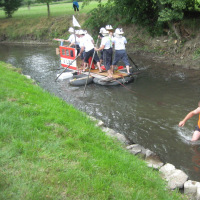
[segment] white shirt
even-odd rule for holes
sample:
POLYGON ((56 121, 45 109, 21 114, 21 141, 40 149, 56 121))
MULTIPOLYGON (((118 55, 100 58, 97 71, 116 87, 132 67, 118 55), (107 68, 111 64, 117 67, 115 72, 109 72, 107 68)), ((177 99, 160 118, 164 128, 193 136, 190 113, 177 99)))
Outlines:
POLYGON ((84 35, 88 37, 92 40, 90 41, 93 41, 93 39, 91 35, 87 33, 87 34, 84 35))
POLYGON ((94 48, 94 44, 92 43, 91 36, 87 36, 89 35, 87 34, 81 38, 80 43, 80 47, 85 47, 85 52, 87 52, 93 49, 94 48))
POLYGON ((68 39, 70 43, 72 43, 78 44, 77 39, 77 37, 73 34, 71 34, 68 39), (76 40, 76 43, 75 42, 76 40))
POLYGON ((125 45, 127 42, 126 38, 124 36, 122 37, 114 37, 112 40, 113 44, 114 42, 115 50, 125 50, 125 48, 126 50, 125 45))
POLYGON ((101 46, 104 45, 105 45, 104 49, 110 49, 112 46, 112 42, 109 37, 110 36, 106 36, 102 38, 101 42, 101 46))

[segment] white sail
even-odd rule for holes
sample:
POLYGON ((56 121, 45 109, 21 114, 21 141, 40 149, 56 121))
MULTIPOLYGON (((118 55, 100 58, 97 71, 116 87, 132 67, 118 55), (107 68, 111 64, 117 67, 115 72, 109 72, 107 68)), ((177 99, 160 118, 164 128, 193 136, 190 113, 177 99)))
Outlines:
POLYGON ((73 14, 73 26, 76 27, 82 27, 80 25, 74 16, 73 14))

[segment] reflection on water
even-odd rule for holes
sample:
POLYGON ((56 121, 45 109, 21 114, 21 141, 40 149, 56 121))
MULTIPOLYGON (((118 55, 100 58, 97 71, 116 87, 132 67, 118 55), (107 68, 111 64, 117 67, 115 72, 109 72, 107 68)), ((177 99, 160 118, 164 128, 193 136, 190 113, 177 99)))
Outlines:
POLYGON ((194 127, 197 123, 198 115, 187 121, 185 127, 179 129, 178 124, 185 116, 190 111, 195 109, 200 98, 199 83, 200 71, 188 70, 182 69, 178 67, 167 66, 163 64, 157 64, 138 55, 132 55, 132 57, 142 71, 135 81, 129 84, 125 87, 119 86, 107 87, 94 84, 88 85, 84 97, 83 96, 84 86, 78 87, 69 86, 69 79, 55 82, 56 74, 64 70, 58 70, 60 67, 60 59, 55 53, 55 47, 50 46, 6 45, 0 45, 0 60, 10 63, 23 69, 23 73, 29 75, 38 82, 41 87, 50 92, 62 98, 67 102, 95 117, 102 120, 108 127, 112 128, 116 131, 125 135, 133 141, 142 145, 146 148, 150 149, 159 155, 163 161, 174 164, 177 168, 182 170, 190 176, 190 179, 200 181, 200 177, 199 173, 200 167, 200 144, 190 142, 193 132, 194 127))

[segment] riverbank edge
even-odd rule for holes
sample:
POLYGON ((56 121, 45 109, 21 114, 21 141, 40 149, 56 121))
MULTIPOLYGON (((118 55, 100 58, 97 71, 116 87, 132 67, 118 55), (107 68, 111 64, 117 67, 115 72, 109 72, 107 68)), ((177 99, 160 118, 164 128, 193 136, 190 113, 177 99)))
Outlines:
MULTIPOLYGON (((107 136, 111 137, 116 136, 119 141, 123 144, 122 146, 120 145, 122 148, 125 147, 126 147, 126 150, 130 150, 131 148, 129 147, 134 147, 129 145, 128 144, 129 148, 127 148, 127 144, 130 143, 123 135, 118 133, 114 133, 111 129, 104 127, 104 123, 102 121, 96 120, 96 119, 90 116, 88 116, 89 120, 91 121, 95 121, 96 125, 96 126, 101 127, 102 131, 106 133, 107 136), (97 124, 96 122, 97 121, 97 124)), ((12 102, 18 101, 17 100, 17 98, 12 96, 13 97, 6 97, 7 101, 12 102)), ((25 75, 27 79, 31 79, 31 82, 28 82, 28 84, 36 85, 35 81, 30 78, 32 77, 25 75)), ((21 73, 21 70, 19 69, 14 68, 14 71, 16 71, 12 73, 21 73)), ((28 101, 27 103, 24 96, 26 94, 19 94, 23 96, 20 97, 23 98, 26 104, 28 105, 28 101)), ((8 79, 11 84, 12 84, 13 81, 12 78, 6 77, 7 81, 8 79)), ((11 69, 6 69, 12 71, 13 66, 9 65, 9 68, 11 69)), ((81 114, 83 112, 79 111, 77 111, 81 114)), ((132 155, 134 150, 132 148, 132 155)), ((151 169, 150 168, 150 173, 152 173, 151 169)), ((25 81, 26 83, 27 86, 27 81, 25 81)), ((18 87, 18 85, 14 86, 17 87, 18 87)), ((66 101, 65 104, 67 104, 66 101)), ((85 130, 86 132, 88 131, 86 130, 85 130)), ((151 179, 150 183, 152 181, 151 179)), ((158 190, 158 189, 159 188, 155 189, 158 190)), ((15 140, 17 139, 16 137, 15 140)), ((139 157, 138 159, 140 160, 139 157)), ((39 106, 38 104, 37 106, 39 106)), ((77 110, 76 108, 75 110, 77 110)), ((114 145, 116 145, 115 143, 114 145)), ((134 155, 136 155, 135 153, 134 155)), ((49 125, 50 127, 50 124, 49 125)))

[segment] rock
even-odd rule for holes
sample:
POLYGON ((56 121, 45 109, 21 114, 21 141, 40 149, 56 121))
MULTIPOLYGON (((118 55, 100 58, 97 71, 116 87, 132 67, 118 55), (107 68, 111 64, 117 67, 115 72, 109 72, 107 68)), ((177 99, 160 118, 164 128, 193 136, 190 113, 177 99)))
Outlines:
POLYGON ((146 161, 148 167, 153 167, 154 169, 158 169, 162 167, 164 164, 160 159, 158 156, 154 155, 155 156, 151 156, 147 157, 145 161, 146 161))
POLYGON ((104 126, 104 122, 100 120, 99 119, 96 125, 96 126, 103 127, 104 126))
POLYGON ((88 118, 92 121, 97 121, 97 119, 96 118, 92 116, 88 116, 88 118))
POLYGON ((177 188, 182 188, 184 187, 184 183, 188 180, 188 177, 183 171, 176 169, 174 173, 170 176, 167 178, 169 179, 168 183, 168 187, 172 190, 176 189, 177 188))
POLYGON ((116 135, 116 132, 112 129, 105 127, 102 128, 102 129, 106 134, 107 135, 112 137, 116 135))
POLYGON ((23 75, 28 78, 26 79, 31 79, 31 76, 27 75, 23 75))
POLYGON ((161 167, 159 171, 162 173, 162 177, 166 179, 166 178, 172 174, 175 170, 175 166, 171 164, 168 163, 166 164, 162 167, 161 167))
POLYGON ((119 133, 117 133, 116 136, 117 139, 122 143, 126 145, 130 144, 130 141, 123 135, 119 133))
POLYGON ((125 148, 128 150, 129 150, 129 152, 135 155, 142 152, 142 148, 144 148, 138 144, 132 144, 134 145, 130 145, 125 148))
MULTIPOLYGON (((198 184, 198 186, 197 186, 197 194, 196 194, 196 198, 197 200, 200 200, 200 185, 198 184)), ((199 182, 198 182, 199 183, 199 182)))
POLYGON ((148 149, 147 148, 145 155, 146 153, 146 157, 155 156, 156 156, 156 154, 148 149))
POLYGON ((99 120, 92 116, 88 116, 88 118, 92 121, 97 122, 96 125, 97 126, 101 127, 104 126, 104 122, 100 120, 99 120))
POLYGON ((197 187, 199 183, 195 181, 194 181, 189 180, 185 182, 184 185, 184 194, 194 194, 195 193, 196 195, 197 191, 197 187))
POLYGON ((162 167, 161 167, 159 171, 161 172, 163 177, 168 181, 168 185, 169 189, 173 190, 177 188, 183 188, 184 184, 188 179, 188 177, 183 171, 176 169, 175 170, 175 166, 171 164, 167 163, 167 164, 162 167))

